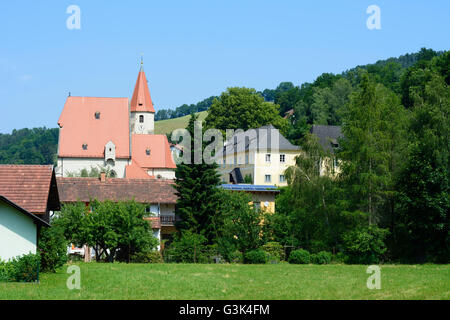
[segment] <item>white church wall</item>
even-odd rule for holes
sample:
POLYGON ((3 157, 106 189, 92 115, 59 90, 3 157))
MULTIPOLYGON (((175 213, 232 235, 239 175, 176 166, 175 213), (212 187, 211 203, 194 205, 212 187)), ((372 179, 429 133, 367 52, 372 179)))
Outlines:
POLYGON ((168 179, 175 179, 175 170, 173 169, 155 168, 151 169, 146 172, 151 176, 153 176, 157 178, 168 179))
POLYGON ((92 167, 97 168, 106 168, 107 166, 111 169, 116 173, 116 177, 121 178, 125 178, 125 167, 130 163, 129 159, 116 159, 114 165, 110 165, 111 161, 108 161, 108 166, 106 163, 104 158, 58 158, 58 162, 55 171, 56 175, 60 177, 67 177, 69 172, 72 173, 79 174, 82 169, 90 170, 92 167))

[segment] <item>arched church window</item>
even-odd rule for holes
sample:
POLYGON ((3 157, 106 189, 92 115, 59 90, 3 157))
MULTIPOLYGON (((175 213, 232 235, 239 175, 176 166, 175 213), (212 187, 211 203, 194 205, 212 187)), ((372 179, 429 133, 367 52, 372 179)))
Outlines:
POLYGON ((139 122, 142 123, 144 122, 144 117, 145 116, 141 115, 139 117, 139 122))

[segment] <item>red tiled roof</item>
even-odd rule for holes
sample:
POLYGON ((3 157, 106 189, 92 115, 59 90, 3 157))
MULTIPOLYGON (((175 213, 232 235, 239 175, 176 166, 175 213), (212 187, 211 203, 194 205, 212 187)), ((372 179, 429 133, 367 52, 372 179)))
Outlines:
POLYGON ((129 121, 128 98, 75 97, 68 97, 58 122, 60 129, 58 157, 90 157, 103 158, 105 145, 110 141, 114 142, 116 149, 116 158, 130 158, 129 139, 129 121), (85 143, 87 146, 86 150, 82 149, 85 143), (99 119, 95 119, 98 111, 99 119))
POLYGON ((131 109, 131 112, 155 112, 149 90, 146 77, 145 72, 141 70, 138 75, 130 105, 131 109))
POLYGON ((137 162, 133 159, 131 164, 126 166, 125 169, 125 177, 131 179, 150 179, 155 177, 150 176, 137 162))
POLYGON ((57 180, 61 203, 82 201, 83 202, 88 202, 92 199, 96 199, 100 201, 108 200, 119 201, 123 201, 135 199, 138 203, 158 203, 175 204, 177 199, 176 191, 173 187, 173 180, 143 179, 133 179, 117 178, 107 179, 103 182, 96 178, 62 178, 58 177, 57 180))
POLYGON ((168 168, 172 169, 177 168, 173 160, 168 141, 166 135, 154 135, 136 134, 132 134, 132 159, 136 161, 143 168, 168 168), (148 148, 151 151, 149 156, 146 152, 148 148))
MULTIPOLYGON (((49 196, 53 173, 53 165, 0 165, 0 195, 5 197, 27 211, 36 214, 45 214, 47 211, 47 206, 49 202, 49 196)), ((48 208, 50 210, 54 209, 48 208)))

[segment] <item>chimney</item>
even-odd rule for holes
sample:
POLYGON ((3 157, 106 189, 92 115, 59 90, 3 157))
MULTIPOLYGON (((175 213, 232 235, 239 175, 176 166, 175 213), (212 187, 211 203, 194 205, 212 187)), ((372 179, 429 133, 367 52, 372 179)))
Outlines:
POLYGON ((100 175, 100 180, 101 182, 105 182, 106 180, 106 173, 105 172, 101 172, 100 175))

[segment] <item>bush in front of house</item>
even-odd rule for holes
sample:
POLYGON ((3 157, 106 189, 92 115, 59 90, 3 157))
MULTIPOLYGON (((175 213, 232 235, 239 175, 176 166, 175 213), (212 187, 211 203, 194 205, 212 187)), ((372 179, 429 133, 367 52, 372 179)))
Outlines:
POLYGON ((204 236, 194 233, 190 231, 182 231, 184 232, 177 233, 174 240, 164 251, 164 259, 166 262, 187 263, 196 263, 205 262, 208 260, 205 256, 205 253, 209 251, 207 245, 206 246, 207 240, 204 236))
POLYGON ((243 263, 244 259, 242 252, 238 251, 240 250, 236 250, 230 254, 230 262, 235 263, 243 263))
POLYGON ((63 266, 68 260, 67 249, 68 242, 65 238, 63 229, 55 223, 52 227, 48 228, 42 228, 38 245, 38 249, 40 253, 41 259, 41 271, 46 272, 55 272, 59 268, 63 266))
POLYGON ((332 258, 332 253, 330 252, 325 251, 321 251, 316 254, 312 254, 311 257, 311 262, 315 264, 328 264, 331 262, 332 258))
POLYGON ((131 262, 136 263, 164 263, 163 258, 160 252, 156 250, 152 250, 152 251, 143 252, 139 252, 130 257, 131 262))
POLYGON ((349 232, 344 235, 344 252, 346 256, 346 263, 355 264, 371 264, 380 263, 387 249, 384 241, 388 234, 388 230, 372 226, 363 228, 349 232))
POLYGON ((1 261, 0 262, 0 282, 5 282, 12 281, 12 264, 7 262, 1 261))
POLYGON ((262 246, 262 248, 268 255, 268 260, 271 261, 283 261, 285 258, 283 247, 279 242, 267 242, 266 244, 262 246))
POLYGON ((12 275, 13 281, 22 282, 32 282, 37 280, 40 266, 40 258, 41 260, 40 254, 29 254, 19 257, 11 259, 12 269, 12 275))
POLYGON ((289 256, 288 262, 292 264, 308 264, 311 262, 311 258, 310 253, 306 250, 302 249, 298 249, 291 252, 289 256))
POLYGON ((245 253, 244 258, 244 262, 248 264, 263 264, 267 263, 268 259, 268 256, 266 252, 260 249, 255 249, 257 250, 252 250, 245 253))
POLYGON ((6 262, 0 262, 0 282, 32 282, 37 280, 39 271, 40 261, 40 254, 30 254, 19 256, 12 259, 6 262))

